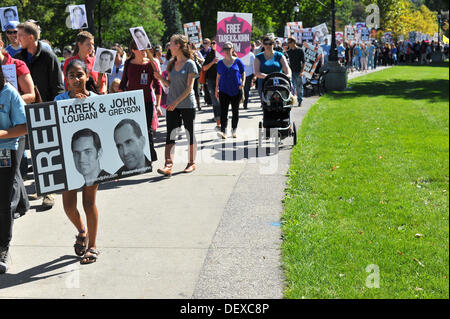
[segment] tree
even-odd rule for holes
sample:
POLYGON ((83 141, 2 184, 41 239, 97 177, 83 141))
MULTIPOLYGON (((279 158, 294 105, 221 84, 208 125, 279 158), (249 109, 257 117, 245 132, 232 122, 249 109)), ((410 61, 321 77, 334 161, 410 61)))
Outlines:
POLYGON ((169 41, 171 36, 175 34, 184 34, 183 26, 181 20, 181 15, 179 9, 178 4, 176 0, 162 0, 162 15, 165 22, 166 29, 163 36, 163 42, 165 43, 169 41))

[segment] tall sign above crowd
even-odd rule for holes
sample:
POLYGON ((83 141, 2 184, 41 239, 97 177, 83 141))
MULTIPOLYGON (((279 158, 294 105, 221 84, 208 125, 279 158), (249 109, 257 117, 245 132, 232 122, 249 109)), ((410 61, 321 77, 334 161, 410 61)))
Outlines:
POLYGON ((197 22, 192 22, 184 24, 184 30, 186 37, 188 37, 189 42, 196 44, 198 44, 202 43, 202 34, 201 30, 200 21, 195 21, 197 22))
POLYGON ((224 58, 223 46, 227 42, 233 43, 234 49, 238 57, 242 60, 244 64, 249 64, 250 62, 251 43, 252 29, 252 13, 218 12, 217 23, 216 53, 217 58, 222 59, 224 58))

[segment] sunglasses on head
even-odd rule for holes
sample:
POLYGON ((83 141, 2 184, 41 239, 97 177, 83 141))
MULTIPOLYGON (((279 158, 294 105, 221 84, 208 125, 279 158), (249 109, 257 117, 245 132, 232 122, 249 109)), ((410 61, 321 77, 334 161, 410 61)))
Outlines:
POLYGON ((8 34, 16 34, 19 32, 16 30, 12 30, 14 31, 9 30, 5 32, 8 34))
POLYGON ((230 50, 233 48, 229 47, 224 47, 223 50, 230 50))

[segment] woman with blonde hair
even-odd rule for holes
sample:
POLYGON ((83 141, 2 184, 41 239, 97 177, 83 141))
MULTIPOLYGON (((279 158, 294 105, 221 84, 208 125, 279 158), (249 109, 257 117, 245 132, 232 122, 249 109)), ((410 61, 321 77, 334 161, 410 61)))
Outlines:
POLYGON ((167 99, 167 112, 166 116, 167 126, 167 131, 165 151, 165 163, 164 168, 158 169, 158 173, 167 176, 171 176, 174 162, 174 155, 175 139, 180 122, 183 122, 189 142, 189 154, 188 163, 183 173, 191 173, 196 169, 195 162, 197 149, 197 145, 194 133, 194 123, 196 111, 196 104, 195 95, 193 90, 195 79, 198 75, 198 71, 194 61, 187 37, 183 35, 177 34, 171 37, 170 42, 170 49, 172 56, 167 68, 169 74, 167 79, 163 77, 160 73, 155 72, 155 77, 159 79, 165 86, 169 87, 169 91, 167 99))

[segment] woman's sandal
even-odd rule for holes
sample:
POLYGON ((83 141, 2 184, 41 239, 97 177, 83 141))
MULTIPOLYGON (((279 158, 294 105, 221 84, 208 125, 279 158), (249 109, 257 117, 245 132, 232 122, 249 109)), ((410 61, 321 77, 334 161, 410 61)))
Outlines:
POLYGON ((87 250, 83 258, 80 262, 80 264, 91 264, 96 262, 100 253, 97 249, 96 249, 91 248, 87 250))
POLYGON ((80 257, 84 255, 86 252, 87 247, 88 243, 88 234, 85 235, 87 236, 81 236, 84 232, 85 231, 81 232, 76 237, 76 241, 74 245, 75 254, 80 257))

